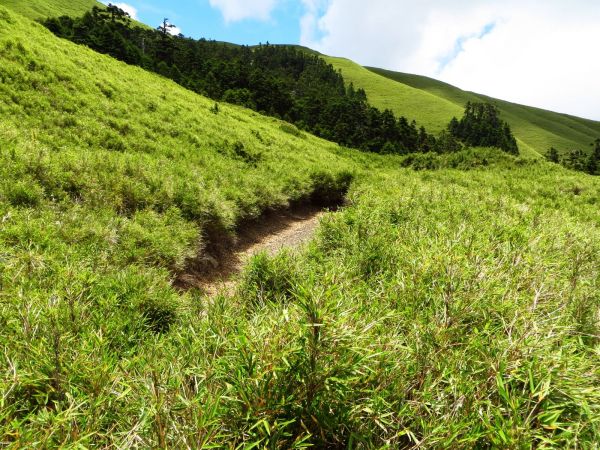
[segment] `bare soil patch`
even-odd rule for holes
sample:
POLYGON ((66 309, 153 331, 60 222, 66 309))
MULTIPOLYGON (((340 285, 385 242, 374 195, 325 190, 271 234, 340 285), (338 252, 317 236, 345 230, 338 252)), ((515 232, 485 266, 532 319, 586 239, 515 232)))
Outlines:
POLYGON ((185 271, 177 276, 174 283, 178 288, 183 289, 199 288, 209 295, 215 295, 220 292, 231 292, 235 284, 235 276, 241 272, 246 262, 251 256, 264 251, 273 255, 285 248, 297 248, 312 238, 321 218, 326 212, 337 209, 338 205, 328 208, 312 204, 305 204, 283 210, 269 211, 262 215, 260 219, 242 224, 239 228, 235 240, 228 236, 213 236, 200 256, 188 262, 185 271))

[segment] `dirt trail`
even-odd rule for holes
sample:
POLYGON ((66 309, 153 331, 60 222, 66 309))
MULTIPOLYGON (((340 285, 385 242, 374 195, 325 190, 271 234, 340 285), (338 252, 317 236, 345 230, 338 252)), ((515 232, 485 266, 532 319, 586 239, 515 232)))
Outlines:
POLYGON ((235 243, 219 249, 217 254, 204 256, 188 267, 186 271, 177 277, 175 284, 182 289, 200 288, 208 295, 213 296, 221 292, 232 293, 235 286, 235 276, 239 274, 250 257, 263 251, 273 255, 285 248, 294 248, 298 247, 312 238, 321 218, 326 212, 323 208, 310 205, 295 208, 291 210, 272 212, 266 214, 258 221, 241 228, 239 232, 235 243))

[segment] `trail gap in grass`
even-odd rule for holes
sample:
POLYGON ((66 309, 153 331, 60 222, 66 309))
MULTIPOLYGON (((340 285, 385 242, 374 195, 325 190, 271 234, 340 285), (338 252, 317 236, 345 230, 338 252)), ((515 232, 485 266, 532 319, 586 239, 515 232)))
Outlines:
POLYGON ((237 236, 233 239, 225 233, 217 230, 209 230, 207 238, 208 242, 201 255, 189 261, 184 271, 177 276, 174 285, 183 290, 199 288, 209 295, 230 291, 235 285, 234 277, 241 272, 245 264, 251 256, 264 251, 272 255, 285 248, 296 248, 312 239, 321 218, 328 212, 336 211, 344 205, 344 199, 326 205, 318 202, 300 203, 285 209, 267 211, 258 219, 242 223, 238 228, 237 236))

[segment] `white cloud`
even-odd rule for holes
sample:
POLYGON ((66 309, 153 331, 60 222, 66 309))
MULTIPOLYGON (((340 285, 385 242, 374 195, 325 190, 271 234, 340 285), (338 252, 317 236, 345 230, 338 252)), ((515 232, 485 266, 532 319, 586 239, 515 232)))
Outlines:
MULTIPOLYGON (((172 35, 176 36, 182 33, 182 32, 181 28, 174 25, 169 22, 167 22, 167 27, 168 25, 167 32, 172 35)), ((163 25, 162 21, 157 27, 157 29, 162 29, 163 25)))
POLYGON ((170 27, 168 31, 171 35, 176 36, 182 33, 182 32, 181 28, 175 26, 171 28, 170 27))
POLYGON ((426 75, 446 81, 462 88, 517 102, 592 118, 600 120, 600 60, 595 49, 600 39, 600 2, 593 0, 548 0, 541 2, 534 0, 422 0, 416 1, 401 0, 303 0, 306 12, 301 23, 301 43, 327 54, 350 57, 361 64, 426 75))
POLYGON ((317 37, 319 33, 319 15, 323 13, 328 4, 327 0, 302 0, 302 3, 305 9, 305 13, 301 19, 301 41, 304 42, 314 41, 317 37))
POLYGON ((126 12, 130 15, 132 19, 136 20, 138 19, 137 14, 138 12, 136 8, 126 3, 118 2, 114 2, 116 3, 105 1, 104 3, 108 5, 110 3, 126 12))
POLYGON ((235 22, 247 19, 254 19, 264 21, 269 20, 272 12, 277 5, 278 0, 209 0, 209 2, 212 7, 220 10, 226 22, 235 22))

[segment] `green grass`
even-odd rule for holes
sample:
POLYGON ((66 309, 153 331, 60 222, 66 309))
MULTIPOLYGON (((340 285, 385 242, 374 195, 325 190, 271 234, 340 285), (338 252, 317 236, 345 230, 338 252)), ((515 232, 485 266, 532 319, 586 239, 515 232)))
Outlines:
POLYGON ((539 160, 513 157, 495 149, 471 149, 452 155, 381 156, 350 151, 244 109, 214 103, 169 81, 56 38, 40 26, 0 6, 0 445, 4 448, 346 448, 596 448, 600 438, 600 204, 600 180, 539 160), (327 189, 343 190, 350 174, 354 175, 346 209, 325 216, 314 242, 301 252, 253 258, 242 277, 235 295, 207 298, 199 289, 181 293, 170 283, 189 257, 203 256, 206 240, 234 236, 240 223, 327 189))
POLYGON ((600 122, 589 120, 536 108, 508 102, 483 95, 464 91, 445 83, 430 78, 414 75, 388 71, 380 69, 368 68, 374 73, 408 86, 434 95, 440 99, 462 106, 469 101, 483 101, 495 103, 502 112, 504 119, 510 123, 516 136, 522 143, 539 153, 544 154, 552 146, 564 152, 577 148, 588 151, 590 143, 600 136, 600 122))
POLYGON ((76 16, 80 16, 91 9, 95 6, 103 7, 103 4, 95 0, 4 0, 0 0, 0 5, 10 8, 31 19, 44 19, 50 17, 58 17, 63 15, 76 16))
POLYGON ((357 186, 350 196, 355 206, 325 221, 313 246, 302 256, 257 257, 248 269, 236 300, 249 316, 241 348, 236 346, 237 362, 228 366, 231 372, 252 354, 252 369, 229 382, 245 394, 239 399, 250 419, 235 423, 255 440, 269 438, 264 430, 251 431, 250 426, 264 420, 271 425, 302 416, 316 447, 397 448, 565 448, 595 448, 600 431, 599 363, 598 340, 600 230, 597 206, 600 182, 550 168, 546 163, 529 163, 526 167, 506 169, 497 166, 489 170, 420 172, 390 171, 357 186))
POLYGON ((375 75, 367 69, 347 59, 325 56, 325 60, 337 69, 342 71, 342 75, 348 83, 352 82, 356 87, 365 89, 369 102, 380 109, 389 109, 398 114, 403 115, 410 120, 416 119, 418 124, 425 126, 427 130, 436 134, 445 129, 450 119, 455 116, 460 117, 465 108, 450 101, 442 100, 437 96, 405 84, 400 84, 383 77, 375 75))
POLYGON ((593 121, 516 104, 461 90, 453 86, 430 78, 373 68, 364 68, 346 58, 323 57, 336 68, 341 70, 345 79, 358 87, 364 88, 371 103, 380 108, 387 108, 410 119, 415 119, 419 124, 436 133, 443 130, 452 117, 460 117, 467 101, 490 101, 498 106, 504 119, 510 123, 524 156, 538 157, 544 154, 552 145, 563 153, 578 147, 588 152, 590 143, 600 135, 600 122, 593 121))

